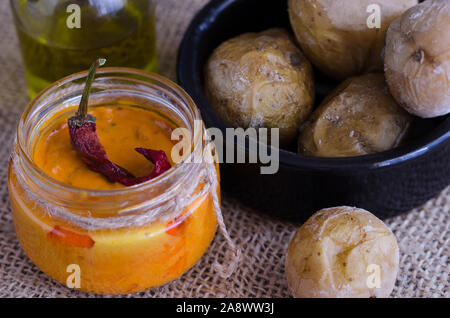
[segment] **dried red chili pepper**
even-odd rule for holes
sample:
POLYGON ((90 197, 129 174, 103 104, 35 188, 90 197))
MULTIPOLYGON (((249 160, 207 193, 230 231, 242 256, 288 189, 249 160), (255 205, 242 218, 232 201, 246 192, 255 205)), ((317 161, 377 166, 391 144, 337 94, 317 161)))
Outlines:
POLYGON ((144 177, 137 178, 139 181, 139 183, 142 183, 152 179, 160 175, 171 168, 171 165, 164 151, 161 150, 159 151, 143 148, 135 148, 136 151, 141 154, 154 164, 154 168, 152 172, 148 176, 144 177))
POLYGON ((112 182, 117 182, 128 187, 148 181, 160 175, 170 169, 171 165, 164 151, 159 151, 142 148, 136 148, 135 150, 144 156, 155 165, 154 169, 148 176, 142 177, 136 177, 125 169, 113 163, 109 160, 105 151, 96 132, 96 118, 87 113, 88 105, 88 99, 97 68, 105 63, 106 59, 98 59, 91 66, 84 90, 77 113, 68 120, 69 132, 72 145, 88 167, 93 171, 102 174, 112 182))

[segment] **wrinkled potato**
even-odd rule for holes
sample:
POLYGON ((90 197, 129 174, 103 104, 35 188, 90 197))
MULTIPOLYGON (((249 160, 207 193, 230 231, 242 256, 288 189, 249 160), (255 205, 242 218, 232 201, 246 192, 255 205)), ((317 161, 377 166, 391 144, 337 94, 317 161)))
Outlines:
POLYGON ((392 292, 397 276, 399 265, 399 250, 395 236, 382 221, 366 210, 348 207, 336 207, 319 211, 308 220, 297 232, 290 243, 286 259, 285 270, 290 290, 295 297, 319 298, 388 297, 392 292))
POLYGON ((405 139, 412 123, 412 116, 399 106, 390 94, 385 81, 383 74, 368 74, 360 76, 349 78, 336 88, 322 103, 314 112, 303 127, 299 138, 298 149, 299 153, 304 155, 324 157, 347 157, 365 155, 385 151, 395 147, 405 139))
POLYGON ((390 26, 387 34, 385 54, 385 69, 386 77, 391 93, 401 106, 413 114, 425 118, 440 116, 450 113, 450 0, 428 0, 410 9, 406 12, 390 26))
POLYGON ((280 145, 286 145, 298 136, 298 129, 305 120, 312 110, 314 99, 314 86, 312 68, 301 52, 295 45, 290 35, 282 29, 272 29, 259 33, 249 33, 241 35, 225 42, 216 49, 207 63, 205 73, 205 84, 207 97, 211 105, 224 121, 232 126, 245 128, 253 127, 280 128, 280 145))
POLYGON ((324 73, 334 78, 342 80, 354 75, 383 70, 382 52, 385 42, 385 36, 390 23, 400 16, 407 9, 417 4, 418 0, 293 0, 289 0, 289 12, 292 27, 303 51, 307 58, 324 73), (380 29, 368 27, 367 21, 374 21, 371 17, 372 11, 368 10, 368 5, 377 4, 380 8, 380 29))

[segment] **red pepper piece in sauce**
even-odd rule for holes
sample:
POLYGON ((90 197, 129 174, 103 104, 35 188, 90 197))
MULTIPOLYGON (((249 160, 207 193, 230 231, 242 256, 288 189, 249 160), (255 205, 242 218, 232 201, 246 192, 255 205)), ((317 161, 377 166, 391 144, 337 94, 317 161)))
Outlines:
POLYGON ((106 59, 99 59, 92 64, 86 83, 86 84, 77 113, 68 120, 69 132, 72 145, 88 167, 93 171, 102 174, 112 182, 117 182, 128 187, 148 181, 160 175, 170 169, 171 165, 164 151, 159 151, 142 148, 136 148, 136 151, 143 155, 156 166, 148 176, 142 177, 136 177, 125 169, 113 163, 109 160, 96 132, 96 118, 87 113, 89 93, 94 79, 97 68, 105 63, 106 59))
POLYGON ((179 232, 182 228, 185 223, 185 222, 188 217, 188 216, 181 214, 183 215, 180 215, 173 220, 171 220, 166 223, 165 232, 167 234, 174 236, 178 235, 179 232))
POLYGON ((167 222, 165 230, 165 233, 170 235, 175 236, 178 234, 179 230, 180 223, 176 223, 178 222, 176 221, 171 220, 167 222))
POLYGON ((92 248, 96 242, 89 236, 80 234, 64 229, 57 225, 48 233, 48 237, 52 240, 58 241, 70 246, 74 247, 87 248, 92 248))

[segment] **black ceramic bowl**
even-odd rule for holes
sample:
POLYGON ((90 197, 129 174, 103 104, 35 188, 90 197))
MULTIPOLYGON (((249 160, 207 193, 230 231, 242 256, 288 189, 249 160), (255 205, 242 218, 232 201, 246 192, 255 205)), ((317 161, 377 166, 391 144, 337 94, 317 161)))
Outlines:
MULTIPOLYGON (((260 175, 260 164, 221 164, 222 184, 225 191, 237 197, 244 203, 275 216, 292 219, 303 220, 319 209, 333 206, 346 205, 364 208, 383 218, 396 215, 423 204, 450 184, 450 116, 426 120, 415 119, 413 136, 405 145, 389 151, 372 155, 349 158, 319 158, 302 156, 295 153, 295 145, 280 151, 280 171, 274 175, 260 175)), ((291 32, 287 9, 287 0, 213 0, 199 12, 186 32, 179 51, 178 68, 178 78, 180 83, 192 97, 200 109, 206 125, 210 127, 217 127, 224 131, 227 126, 213 110, 204 96, 203 77, 203 69, 206 61, 215 48, 226 40, 243 33, 261 31, 273 27, 283 27, 291 32)), ((338 84, 315 71, 317 103, 338 84)))

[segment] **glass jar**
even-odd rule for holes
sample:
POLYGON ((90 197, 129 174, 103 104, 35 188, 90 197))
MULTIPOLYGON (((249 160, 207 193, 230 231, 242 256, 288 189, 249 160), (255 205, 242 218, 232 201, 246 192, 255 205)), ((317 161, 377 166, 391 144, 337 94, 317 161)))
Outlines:
POLYGON ((145 183, 130 187, 108 190, 95 190, 76 188, 47 176, 32 160, 37 140, 56 119, 67 118, 73 115, 80 100, 87 72, 75 74, 56 82, 37 96, 26 109, 20 120, 9 169, 8 180, 15 229, 21 245, 28 256, 42 271, 59 282, 84 291, 106 294, 122 294, 136 292, 164 284, 180 276, 197 262, 209 246, 216 231, 219 211, 219 185, 217 165, 206 161, 192 160, 196 156, 207 154, 206 132, 198 110, 189 96, 178 86, 165 78, 136 70, 123 68, 103 68, 98 71, 90 96, 90 108, 113 104, 134 107, 160 113, 191 134, 191 154, 160 176, 145 183))
POLYGON ((90 64, 100 56, 106 58, 109 66, 131 67, 153 72, 157 70, 157 61, 155 37, 155 8, 153 1, 131 0, 10 0, 25 67, 29 94, 31 98, 43 89, 55 81, 63 77, 89 68, 90 64))

